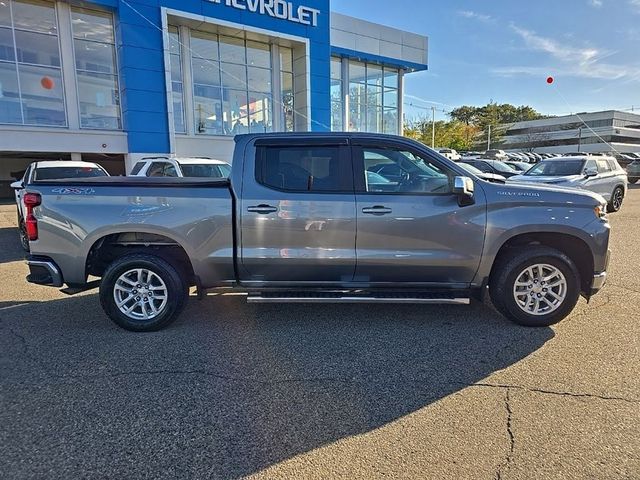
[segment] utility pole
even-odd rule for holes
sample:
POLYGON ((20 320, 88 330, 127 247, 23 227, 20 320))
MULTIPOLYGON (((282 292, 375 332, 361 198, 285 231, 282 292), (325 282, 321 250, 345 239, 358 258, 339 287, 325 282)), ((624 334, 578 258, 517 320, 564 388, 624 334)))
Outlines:
POLYGON ((432 148, 435 148, 435 113, 436 109, 435 106, 433 106, 431 107, 432 111, 432 148))
POLYGON ((490 150, 491 148, 491 130, 492 126, 490 125, 488 125, 488 137, 487 146, 487 150, 490 150))
POLYGON ((578 146, 578 153, 581 153, 581 149, 582 131, 582 127, 579 127, 579 131, 578 146))

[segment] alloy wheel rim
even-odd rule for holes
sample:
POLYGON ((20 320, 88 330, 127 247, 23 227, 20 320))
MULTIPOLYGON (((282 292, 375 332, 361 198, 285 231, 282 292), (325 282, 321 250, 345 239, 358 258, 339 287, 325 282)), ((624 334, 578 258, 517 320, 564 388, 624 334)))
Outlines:
POLYGON ((621 207, 623 195, 621 190, 617 189, 615 194, 613 203, 614 207, 616 210, 620 208, 621 207))
POLYGON ((167 306, 168 298, 168 291, 165 283, 160 276, 148 269, 139 268, 130 270, 124 273, 115 281, 113 292, 114 298, 117 308, 130 319, 138 321, 147 321, 152 320, 159 316, 167 306))
POLYGON ((514 284, 513 293, 516 303, 521 310, 530 315, 539 316, 547 315, 554 312, 560 308, 566 299, 568 291, 568 286, 566 278, 562 272, 556 267, 548 264, 536 264, 526 268, 518 275, 514 284))

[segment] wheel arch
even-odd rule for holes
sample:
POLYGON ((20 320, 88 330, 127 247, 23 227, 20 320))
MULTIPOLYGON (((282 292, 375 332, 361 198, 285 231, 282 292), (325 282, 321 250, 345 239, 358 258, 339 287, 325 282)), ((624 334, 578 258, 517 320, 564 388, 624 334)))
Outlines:
POLYGON ((577 268, 580 275, 580 288, 583 293, 588 293, 590 290, 594 272, 594 257, 591 249, 587 242, 578 236, 569 233, 551 232, 527 232, 517 234, 510 237, 503 241, 500 247, 497 251, 489 273, 489 278, 494 275, 496 270, 500 265, 502 260, 511 254, 515 249, 526 248, 532 246, 545 246, 556 249, 571 259, 577 268))
POLYGON ((180 241, 164 233, 153 233, 135 230, 123 230, 109 233, 101 236, 93 241, 85 257, 85 276, 92 276, 102 277, 109 264, 118 258, 128 254, 139 253, 158 256, 173 265, 182 274, 189 285, 197 285, 197 277, 188 251, 180 241))

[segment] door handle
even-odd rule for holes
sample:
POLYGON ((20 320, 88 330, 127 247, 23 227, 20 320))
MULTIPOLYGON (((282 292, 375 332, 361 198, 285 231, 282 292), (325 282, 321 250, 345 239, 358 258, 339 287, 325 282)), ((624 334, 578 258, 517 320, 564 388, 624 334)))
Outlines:
POLYGON ((277 212, 278 208, 276 207, 264 204, 260 204, 262 205, 248 207, 248 212, 253 213, 261 214, 264 215, 277 212))
POLYGON ((372 207, 367 207, 362 209, 362 214, 381 215, 391 214, 393 209, 382 206, 374 206, 372 207))

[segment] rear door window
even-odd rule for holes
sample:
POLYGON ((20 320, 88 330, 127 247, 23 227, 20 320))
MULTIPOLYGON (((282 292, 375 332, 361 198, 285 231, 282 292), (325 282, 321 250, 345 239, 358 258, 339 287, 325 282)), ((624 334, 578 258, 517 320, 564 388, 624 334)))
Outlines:
POLYGON ((137 162, 133 168, 131 172, 131 175, 134 176, 140 173, 140 172, 146 163, 147 162, 137 162))
POLYGON ((336 146, 319 145, 317 146, 268 146, 258 147, 256 167, 256 173, 257 181, 265 186, 273 189, 296 192, 342 192, 353 191, 353 175, 349 158, 344 147, 336 146))
POLYGON ((611 171, 611 168, 606 160, 597 160, 596 163, 597 161, 598 172, 601 174, 607 173, 611 171))

